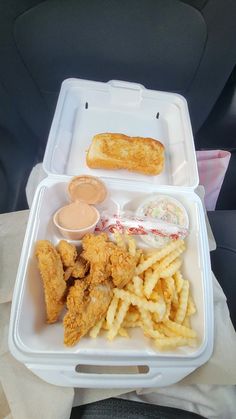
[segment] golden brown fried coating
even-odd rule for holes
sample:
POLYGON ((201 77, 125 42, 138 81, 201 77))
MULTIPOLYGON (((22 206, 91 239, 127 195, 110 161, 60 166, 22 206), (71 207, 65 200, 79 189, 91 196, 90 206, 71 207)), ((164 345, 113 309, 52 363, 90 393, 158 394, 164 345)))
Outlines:
POLYGON ((85 260, 82 256, 79 255, 76 261, 72 271, 71 276, 75 278, 84 278, 87 272, 88 272, 89 266, 89 262, 85 260))
POLYGON ((82 256, 79 255, 74 265, 67 268, 66 269, 64 273, 64 280, 66 281, 71 277, 76 279, 85 277, 89 269, 89 262, 85 260, 82 256))
POLYGON ((69 267, 65 269, 64 274, 64 280, 66 281, 70 280, 68 279, 71 278, 72 270, 73 272, 73 267, 69 267))
POLYGON ((112 286, 110 281, 106 281, 101 284, 91 285, 89 277, 88 277, 83 280, 75 281, 74 285, 70 288, 67 300, 67 305, 68 311, 63 320, 64 328, 64 342, 66 346, 71 346, 77 343, 81 337, 85 335, 106 313, 112 297, 112 286))
POLYGON ((113 250, 113 251, 110 258, 111 266, 111 274, 113 282, 116 287, 122 288, 130 281, 131 281, 135 274, 136 262, 136 257, 129 254, 129 252, 121 248, 117 247, 113 250))
POLYGON ((110 256, 112 252, 116 247, 115 244, 109 241, 107 234, 103 233, 98 235, 88 234, 82 239, 82 243, 83 251, 81 255, 83 258, 90 262, 90 274, 94 283, 102 282, 111 275, 111 269, 110 256))
POLYGON ((131 255, 127 250, 117 246, 117 245, 110 241, 105 233, 98 234, 100 235, 89 234, 84 237, 82 241, 83 250, 82 254, 84 258, 90 262, 90 274, 92 282, 97 283, 104 281, 104 277, 107 278, 111 276, 113 281, 114 285, 120 288, 124 287, 133 277, 135 273, 135 269, 137 261, 136 257, 131 255))
POLYGON ((64 305, 63 299, 65 295, 66 288, 66 284, 64 280, 64 275, 62 263, 60 256, 54 246, 49 241, 45 240, 39 240, 36 244, 35 254, 38 260, 38 265, 43 282, 46 307, 47 323, 52 323, 56 322, 62 309, 64 305))
POLYGON ((77 251, 75 246, 64 240, 61 240, 57 246, 57 251, 59 252, 63 264, 66 268, 74 266, 77 256, 77 251))
POLYGON ((109 249, 111 244, 112 244, 109 240, 107 234, 103 233, 97 235, 91 234, 87 234, 83 237, 82 242, 83 251, 82 256, 92 264, 104 264, 108 260, 110 253, 109 255, 108 249, 109 249))

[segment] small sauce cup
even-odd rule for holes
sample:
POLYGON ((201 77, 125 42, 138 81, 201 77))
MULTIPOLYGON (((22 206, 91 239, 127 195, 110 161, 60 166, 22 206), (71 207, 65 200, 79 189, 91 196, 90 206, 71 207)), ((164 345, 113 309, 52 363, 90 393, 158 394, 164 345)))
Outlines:
POLYGON ((70 181, 67 189, 69 198, 73 202, 78 201, 82 201, 88 204, 92 204, 94 205, 102 203, 106 199, 107 195, 107 190, 105 184, 98 178, 93 176, 85 175, 79 175, 81 176, 76 176, 70 181))
MULTIPOLYGON (((79 210, 79 208, 80 202, 75 202, 60 208, 56 212, 53 217, 53 220, 54 224, 60 232, 63 237, 70 240, 81 240, 85 234, 94 232, 96 226, 100 219, 100 214, 96 208, 90 205, 89 206, 89 211, 95 212, 94 213, 93 222, 88 224, 84 226, 80 228, 68 228, 64 223, 60 222, 60 216, 65 209, 68 210, 68 207, 73 206, 73 212, 77 211, 75 210, 77 205, 79 210)), ((78 213, 78 218, 80 217, 79 212, 78 210, 78 213)), ((82 203, 82 205, 86 205, 87 204, 82 203)))

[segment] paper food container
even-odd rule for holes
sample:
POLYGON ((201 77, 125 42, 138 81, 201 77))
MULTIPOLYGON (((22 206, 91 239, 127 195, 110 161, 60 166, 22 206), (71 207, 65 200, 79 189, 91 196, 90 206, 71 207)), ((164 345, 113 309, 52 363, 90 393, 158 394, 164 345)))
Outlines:
POLYGON ((12 305, 9 334, 9 345, 11 354, 46 382, 62 386, 97 388, 159 387, 176 383, 203 364, 210 358, 213 348, 213 314, 212 281, 208 241, 203 208, 201 201, 194 191, 198 183, 198 175, 191 127, 186 100, 178 95, 148 90, 136 84, 114 81, 107 83, 100 83, 74 79, 70 79, 63 82, 49 137, 43 164, 48 176, 37 188, 30 214, 17 275, 12 305), (149 196, 156 194, 172 196, 182 203, 187 210, 190 228, 181 270, 185 278, 189 280, 192 294, 198 311, 192 318, 191 326, 198 334, 198 343, 196 347, 182 347, 169 351, 158 351, 154 346, 152 340, 144 336, 143 331, 138 328, 131 330, 129 339, 118 337, 109 342, 102 334, 95 339, 85 336, 74 347, 66 347, 63 343, 63 324, 60 322, 50 325, 45 324, 45 313, 43 289, 34 253, 35 241, 45 239, 57 244, 62 238, 51 220, 55 211, 66 203, 66 189, 72 175, 87 174, 100 177, 110 193, 106 202, 107 208, 117 206, 121 209, 134 211, 149 196), (162 174, 158 176, 146 176, 125 171, 91 170, 85 164, 85 154, 92 137, 99 132, 121 132, 128 135, 141 136, 157 138, 164 143, 166 151, 166 164, 162 174))

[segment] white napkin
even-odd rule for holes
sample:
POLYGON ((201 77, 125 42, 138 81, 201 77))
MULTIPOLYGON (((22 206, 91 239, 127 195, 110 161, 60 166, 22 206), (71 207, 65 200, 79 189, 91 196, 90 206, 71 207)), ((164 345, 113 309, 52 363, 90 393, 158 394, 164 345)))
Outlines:
MULTIPOLYGON (((208 419, 232 419, 236 417, 236 390, 235 386, 197 385, 186 386, 179 382, 178 384, 164 388, 154 389, 150 392, 148 394, 141 391, 134 392, 120 396, 120 398, 141 402, 180 409, 199 414, 200 415, 208 419)), ((178 417, 182 418, 179 414, 178 417)))

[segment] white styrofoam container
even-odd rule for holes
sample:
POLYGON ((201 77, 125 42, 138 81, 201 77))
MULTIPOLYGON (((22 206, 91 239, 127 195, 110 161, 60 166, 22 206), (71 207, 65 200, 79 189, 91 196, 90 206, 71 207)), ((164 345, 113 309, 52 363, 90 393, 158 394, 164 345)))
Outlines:
POLYGON ((193 191, 198 183, 198 177, 193 139, 186 101, 179 95, 147 90, 140 85, 114 81, 107 83, 101 83, 70 79, 63 83, 52 125, 43 164, 48 176, 37 188, 30 214, 18 270, 12 305, 9 334, 9 348, 13 355, 40 377, 50 383, 63 386, 101 388, 155 387, 169 385, 177 382, 209 359, 213 349, 213 303, 212 282, 208 242, 204 213, 201 201, 193 191), (63 345, 63 323, 45 325, 45 318, 43 289, 34 254, 34 245, 37 240, 47 239, 56 244, 61 238, 52 221, 52 214, 67 201, 66 187, 72 175, 87 174, 100 176, 109 189, 109 198, 106 204, 111 207, 118 205, 121 209, 136 210, 141 201, 151 194, 166 194, 175 197, 186 207, 190 220, 190 234, 186 240, 187 248, 183 258, 183 274, 190 281, 191 289, 197 308, 197 314, 193 316, 192 325, 199 335, 198 347, 194 348, 183 347, 169 352, 159 352, 153 345, 152 340, 144 337, 141 330, 132 329, 130 340, 118 337, 111 343, 101 336, 94 340, 86 336, 74 347, 68 348, 63 345), (122 132, 130 135, 149 136, 157 138, 166 145, 166 163, 163 175, 150 177, 123 171, 113 171, 91 170, 85 166, 85 153, 94 134, 104 131, 122 132), (119 373, 113 369, 119 365, 119 373), (138 366, 135 372, 129 368, 138 366), (85 366, 90 365, 89 373, 85 366), (155 118, 159 111, 159 119, 155 118), (103 369, 98 371, 100 365, 103 369))
POLYGON ((181 95, 149 90, 138 84, 116 81, 105 83, 74 79, 68 79, 63 82, 49 136, 43 163, 44 170, 50 175, 76 175, 80 173, 104 177, 148 182, 158 185, 169 185, 195 188, 199 182, 192 130, 186 101, 181 95), (121 170, 106 170, 90 169, 86 164, 86 152, 94 135, 103 132, 115 132, 133 136, 149 137, 160 140, 165 145, 165 167, 161 174, 154 176, 148 176, 121 170))

